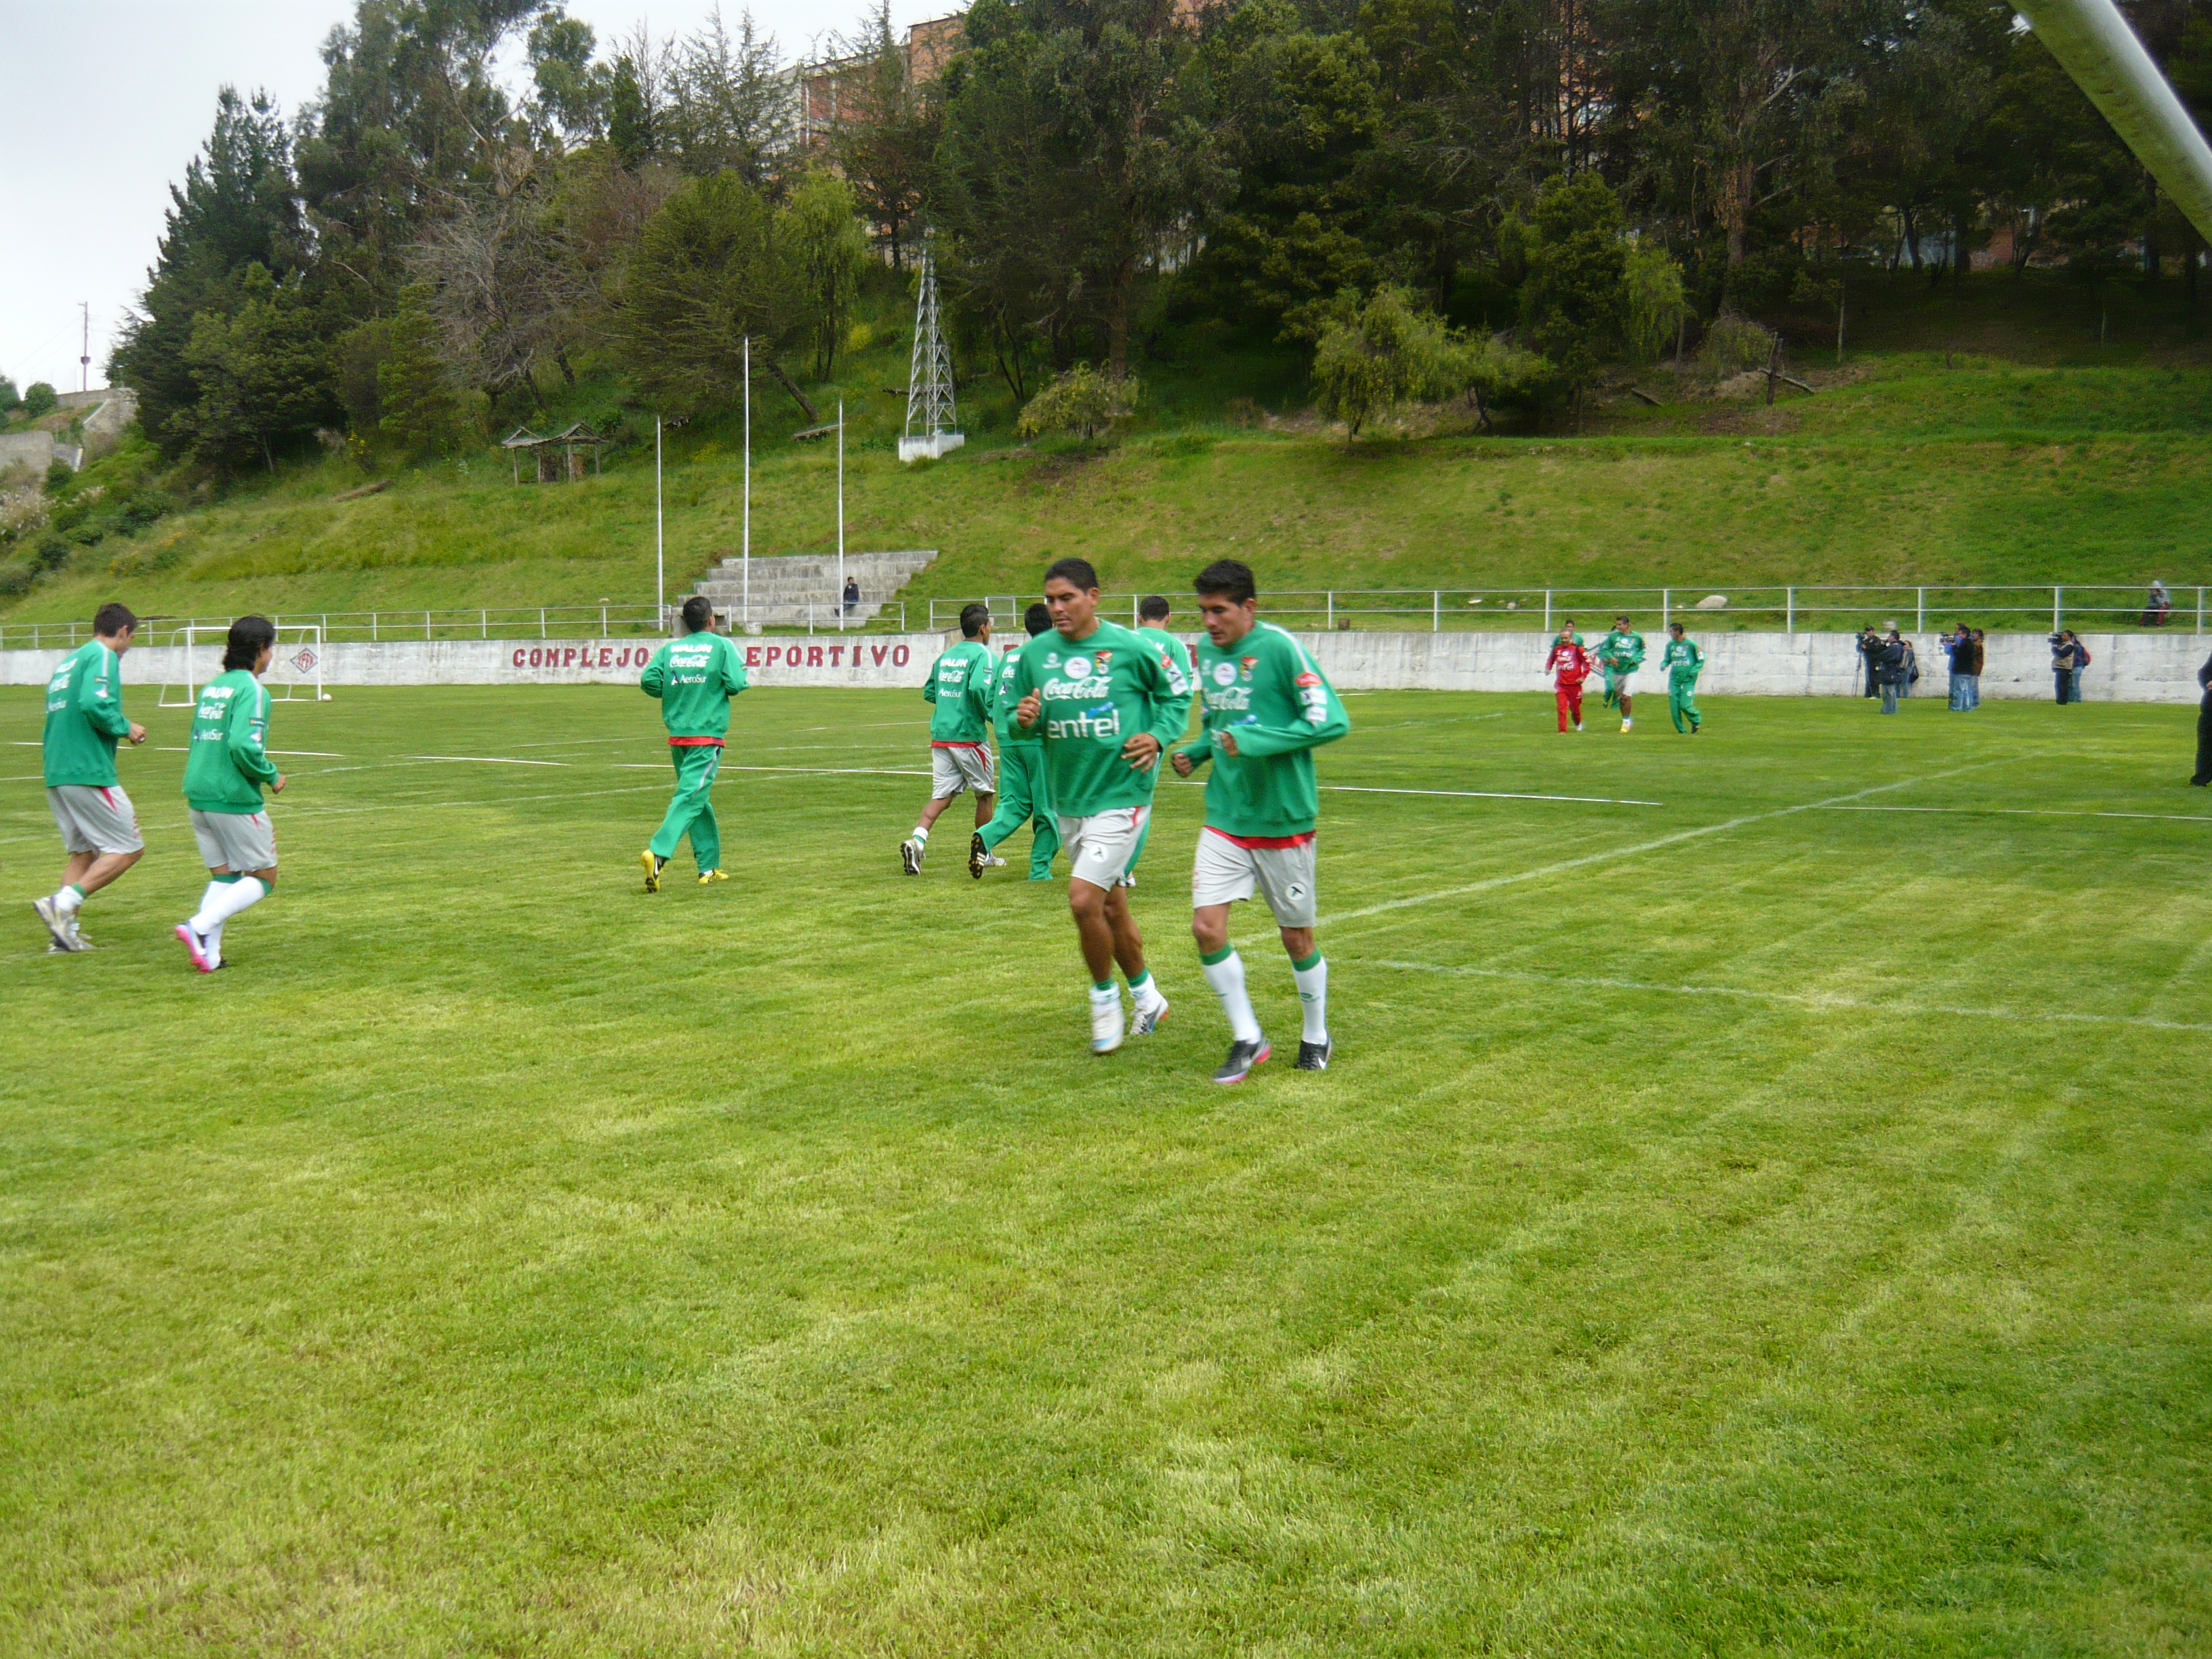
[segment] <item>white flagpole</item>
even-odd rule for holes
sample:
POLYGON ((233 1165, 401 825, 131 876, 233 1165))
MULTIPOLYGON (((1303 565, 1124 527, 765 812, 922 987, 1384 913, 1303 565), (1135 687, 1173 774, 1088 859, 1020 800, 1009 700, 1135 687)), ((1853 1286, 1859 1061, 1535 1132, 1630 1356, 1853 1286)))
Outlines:
POLYGON ((741 556, 743 620, 750 624, 750 336, 744 339, 744 399, 743 534, 741 556))
POLYGON ((845 621, 844 588, 845 585, 845 527, 843 491, 844 481, 844 445, 845 414, 842 397, 839 403, 837 468, 837 571, 836 587, 840 631, 843 630, 845 621))
POLYGON ((665 539, 662 475, 662 421, 656 416, 656 556, 657 628, 664 632, 667 627, 665 591, 665 539))

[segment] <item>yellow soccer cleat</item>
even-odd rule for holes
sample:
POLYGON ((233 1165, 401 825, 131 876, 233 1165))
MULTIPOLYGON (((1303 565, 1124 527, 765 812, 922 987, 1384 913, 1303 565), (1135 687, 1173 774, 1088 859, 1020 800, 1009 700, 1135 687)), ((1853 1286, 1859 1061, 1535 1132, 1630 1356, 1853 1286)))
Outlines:
POLYGON ((659 862, 653 853, 648 849, 641 854, 641 861, 644 872, 644 886, 646 893, 652 894, 660 891, 659 862))
POLYGON ((697 884, 703 886, 709 885, 718 882, 726 882, 729 878, 726 872, 717 869, 701 872, 697 878, 697 884))

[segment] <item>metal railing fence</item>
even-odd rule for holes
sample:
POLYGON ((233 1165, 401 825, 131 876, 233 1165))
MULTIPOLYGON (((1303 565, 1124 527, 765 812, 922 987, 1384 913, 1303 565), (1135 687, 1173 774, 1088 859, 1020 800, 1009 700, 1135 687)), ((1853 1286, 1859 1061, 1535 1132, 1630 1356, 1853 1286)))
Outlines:
MULTIPOLYGON (((285 612, 270 617, 279 629, 317 624, 326 643, 520 639, 558 640, 661 636, 677 626, 675 605, 664 619, 651 605, 393 610, 347 612, 285 612)), ((805 616, 763 624, 763 632, 906 631, 906 602, 890 600, 871 621, 842 616, 842 605, 826 599, 803 606, 805 616)), ((89 621, 0 623, 0 649, 73 648, 93 637, 89 621)), ((173 616, 143 618, 137 639, 143 645, 167 645, 186 628, 226 628, 232 617, 173 616)), ((787 605, 778 611, 798 611, 802 607, 787 605)))
MULTIPOLYGON (((2171 588, 2171 608, 2160 617, 2153 614, 2146 586, 2099 585, 2001 586, 1929 584, 1911 586, 1712 586, 1310 590, 1262 593, 1261 614, 1294 630, 1553 630, 1571 620, 1583 632, 1604 632, 1615 615, 1626 612, 1640 629, 1681 620, 1690 628, 1784 631, 1855 632, 1869 624, 1923 633, 1962 623, 1988 630, 2028 631, 2068 627, 2100 631, 2166 628, 2205 632, 2209 585, 2171 588)), ((1018 627, 1030 597, 984 594, 996 629, 1018 627)), ((1133 592, 1101 593, 1100 614, 1133 626, 1142 596, 1133 592)), ((932 632, 955 628, 964 599, 932 599, 927 623, 932 632)), ((1168 594, 1179 632, 1197 627, 1196 599, 1189 594, 1168 594)))

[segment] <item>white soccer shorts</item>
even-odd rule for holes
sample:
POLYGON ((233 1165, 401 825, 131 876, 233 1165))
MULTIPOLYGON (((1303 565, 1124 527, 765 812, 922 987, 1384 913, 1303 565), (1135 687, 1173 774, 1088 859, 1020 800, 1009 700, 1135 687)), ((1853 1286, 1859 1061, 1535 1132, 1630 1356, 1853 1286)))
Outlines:
POLYGON ((1251 898, 1256 890, 1265 898, 1280 928, 1310 928, 1317 923, 1316 843, 1312 838, 1291 847, 1248 848, 1211 828, 1202 830, 1197 840, 1193 879, 1194 908, 1237 902, 1251 898))
POLYGON ((131 801, 119 785, 105 787, 64 785, 47 788, 50 806, 69 854, 119 854, 142 850, 144 845, 131 801))
POLYGON ((1071 860, 1071 877, 1104 889, 1127 884, 1128 868, 1134 857, 1149 815, 1149 806, 1110 809, 1083 817, 1058 816, 1056 820, 1062 843, 1071 860))
POLYGON ((272 825, 265 810, 250 814, 215 812, 191 810, 188 817, 204 865, 210 870, 223 868, 243 873, 276 867, 277 859, 272 825))
POLYGON ((949 799, 970 788, 979 795, 996 793, 994 761, 988 747, 979 744, 932 744, 932 799, 949 799))

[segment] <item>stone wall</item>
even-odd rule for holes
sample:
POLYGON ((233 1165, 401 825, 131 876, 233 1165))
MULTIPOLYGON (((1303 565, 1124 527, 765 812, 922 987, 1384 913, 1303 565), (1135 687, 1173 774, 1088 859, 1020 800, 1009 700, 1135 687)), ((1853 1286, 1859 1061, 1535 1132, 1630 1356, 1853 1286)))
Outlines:
MULTIPOLYGON (((657 642, 644 640, 508 641, 343 642, 320 647, 325 686, 450 684, 633 684, 657 642)), ((1533 633, 1397 633, 1353 631, 1300 636, 1340 690, 1428 689, 1487 691, 1541 691, 1547 637, 1533 633)), ((948 635, 772 635, 738 641, 754 684, 764 686, 918 688, 948 635)), ((1856 693, 1861 672, 1853 635, 1727 633, 1695 635, 1709 654, 1701 695, 1848 696, 1856 693)), ((2196 672, 2212 648, 2212 637, 2173 634, 2083 635, 2094 660, 2082 682, 2084 700, 2196 703, 2196 672)), ((1982 687, 1984 698, 2045 698, 2053 695, 2048 647, 2042 634, 1990 635, 1982 687)), ((126 684, 181 684, 185 670, 179 647, 144 646, 125 659, 126 684)), ((63 652, 0 651, 0 684, 42 684, 63 652)), ((1942 696, 1948 672, 1934 635, 1914 636, 1923 672, 1916 695, 1942 696)), ((1647 635, 1652 658, 1639 678, 1645 690, 1659 690, 1659 636, 1647 635)), ((271 683, 304 678, 289 642, 271 683)), ((204 641, 196 654, 201 678, 220 648, 204 641)))

